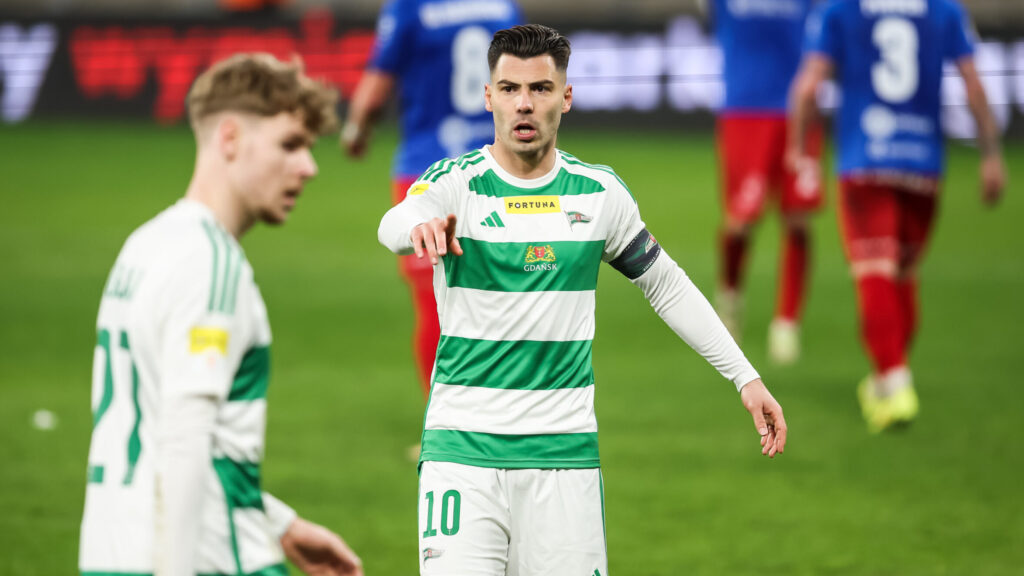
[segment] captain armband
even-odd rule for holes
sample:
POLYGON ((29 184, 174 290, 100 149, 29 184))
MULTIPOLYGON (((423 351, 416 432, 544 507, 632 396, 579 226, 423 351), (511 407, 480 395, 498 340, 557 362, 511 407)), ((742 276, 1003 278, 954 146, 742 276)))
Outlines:
POLYGON ((638 278, 652 266, 661 252, 661 248, 655 237, 648 232, 646 228, 638 233, 629 243, 619 256, 610 262, 610 265, 631 280, 638 278))

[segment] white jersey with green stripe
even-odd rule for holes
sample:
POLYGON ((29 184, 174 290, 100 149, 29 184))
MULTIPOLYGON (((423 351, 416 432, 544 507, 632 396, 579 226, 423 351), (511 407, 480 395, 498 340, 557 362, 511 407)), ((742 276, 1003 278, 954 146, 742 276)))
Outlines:
POLYGON ((271 336, 265 306, 241 247, 216 221, 205 205, 183 199, 136 230, 124 244, 105 286, 98 316, 92 387, 93 428, 89 452, 86 500, 80 539, 80 568, 83 575, 152 575, 157 559, 156 533, 162 528, 160 478, 156 465, 161 449, 161 408, 177 397, 200 396, 216 399, 218 416, 212 432, 211 457, 204 483, 196 565, 199 575, 286 575, 282 550, 265 512, 260 487, 260 467, 264 451, 265 418, 271 336))
MULTIPOLYGON (((435 288, 441 332, 424 426, 421 459, 500 468, 586 468, 599 466, 591 346, 595 330, 595 293, 600 262, 615 262, 645 230, 636 203, 622 181, 607 167, 587 164, 559 150, 552 170, 543 177, 523 181, 500 168, 487 147, 434 165, 409 189, 406 199, 382 220, 380 235, 385 245, 408 247, 410 225, 452 213, 458 217, 455 234, 464 252, 461 256, 447 255, 435 269, 435 288)), ((648 266, 656 255, 654 238, 636 252, 638 267, 648 266)))

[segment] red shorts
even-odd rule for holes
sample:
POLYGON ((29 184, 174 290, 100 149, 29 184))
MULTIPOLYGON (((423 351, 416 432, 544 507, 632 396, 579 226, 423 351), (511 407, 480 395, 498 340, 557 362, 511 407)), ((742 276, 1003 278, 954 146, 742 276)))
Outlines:
POLYGON ((877 181, 843 178, 840 183, 839 214, 844 247, 855 276, 875 274, 902 276, 912 271, 921 259, 929 238, 938 202, 937 190, 919 190, 877 181))
MULTIPOLYGON (((419 258, 414 254, 399 257, 400 271, 406 279, 410 279, 412 275, 423 275, 428 274, 432 275, 433 268, 428 257, 419 258)), ((418 177, 397 177, 393 179, 392 194, 393 204, 397 204, 404 199, 409 188, 416 181, 418 177)))
MULTIPOLYGON (((717 123, 718 148, 723 180, 723 198, 727 215, 731 218, 746 223, 756 221, 762 213, 769 198, 777 195, 781 213, 786 214, 812 211, 823 204, 820 163, 814 163, 814 169, 798 174, 787 168, 784 160, 787 137, 787 123, 785 117, 731 116, 720 116, 717 123)), ((822 140, 822 127, 816 124, 808 132, 805 139, 806 154, 816 160, 820 159, 822 140)))

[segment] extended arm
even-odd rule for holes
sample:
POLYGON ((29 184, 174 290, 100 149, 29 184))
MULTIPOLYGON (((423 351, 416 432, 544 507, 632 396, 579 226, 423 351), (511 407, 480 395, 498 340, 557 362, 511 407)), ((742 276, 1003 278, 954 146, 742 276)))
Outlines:
POLYGON ((396 78, 390 73, 371 69, 367 69, 363 74, 350 103, 345 123, 341 135, 341 144, 349 155, 353 157, 359 157, 365 152, 373 127, 392 93, 396 78))
POLYGON ((972 58, 966 57, 957 60, 957 66, 965 84, 968 105, 977 126, 977 142, 981 157, 980 171, 982 200, 989 205, 997 203, 1002 194, 1006 178, 1001 154, 999 130, 988 104, 987 97, 972 58))
POLYGON ((397 254, 403 255, 414 253, 420 258, 428 257, 433 265, 449 251, 460 256, 463 252, 456 236, 456 215, 451 213, 445 201, 442 186, 421 182, 413 185, 407 198, 390 209, 383 217, 378 229, 378 238, 381 244, 397 254))
POLYGON ((726 329, 707 300, 685 273, 663 250, 646 271, 630 281, 640 287, 656 312, 676 334, 701 355, 725 377, 734 383, 740 392, 743 405, 751 414, 761 439, 762 453, 771 457, 784 451, 787 429, 781 407, 765 387, 759 376, 726 329))
POLYGON ((798 170, 807 159, 805 152, 805 135, 810 125, 817 117, 817 93, 820 86, 832 73, 832 62, 826 57, 817 53, 810 53, 805 58, 791 87, 789 99, 786 160, 791 169, 798 170))

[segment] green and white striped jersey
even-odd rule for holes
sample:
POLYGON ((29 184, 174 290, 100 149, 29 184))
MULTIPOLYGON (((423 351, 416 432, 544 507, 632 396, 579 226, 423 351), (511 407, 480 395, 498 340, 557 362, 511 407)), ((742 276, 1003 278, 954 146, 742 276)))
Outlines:
POLYGON ((201 575, 285 575, 282 549, 265 513, 260 486, 260 469, 263 453, 271 333, 264 304, 242 249, 202 204, 183 199, 136 230, 124 244, 106 284, 99 309, 92 389, 93 426, 88 463, 88 480, 80 543, 80 569, 84 575, 148 575, 154 572, 158 508, 162 505, 156 464, 160 448, 161 407, 177 396, 198 395, 217 398, 218 407, 202 504, 197 569, 201 575))
POLYGON ((661 251, 653 237, 647 234, 635 202, 623 182, 607 167, 587 164, 559 150, 553 170, 534 180, 521 180, 502 170, 486 147, 455 159, 437 162, 409 189, 406 199, 385 216, 379 233, 386 246, 408 249, 411 225, 451 213, 457 216, 456 235, 465 254, 447 255, 434 271, 441 332, 422 438, 421 461, 443 461, 498 468, 587 468, 599 466, 591 345, 595 330, 595 291, 601 261, 610 262, 632 279, 642 273, 661 251))

